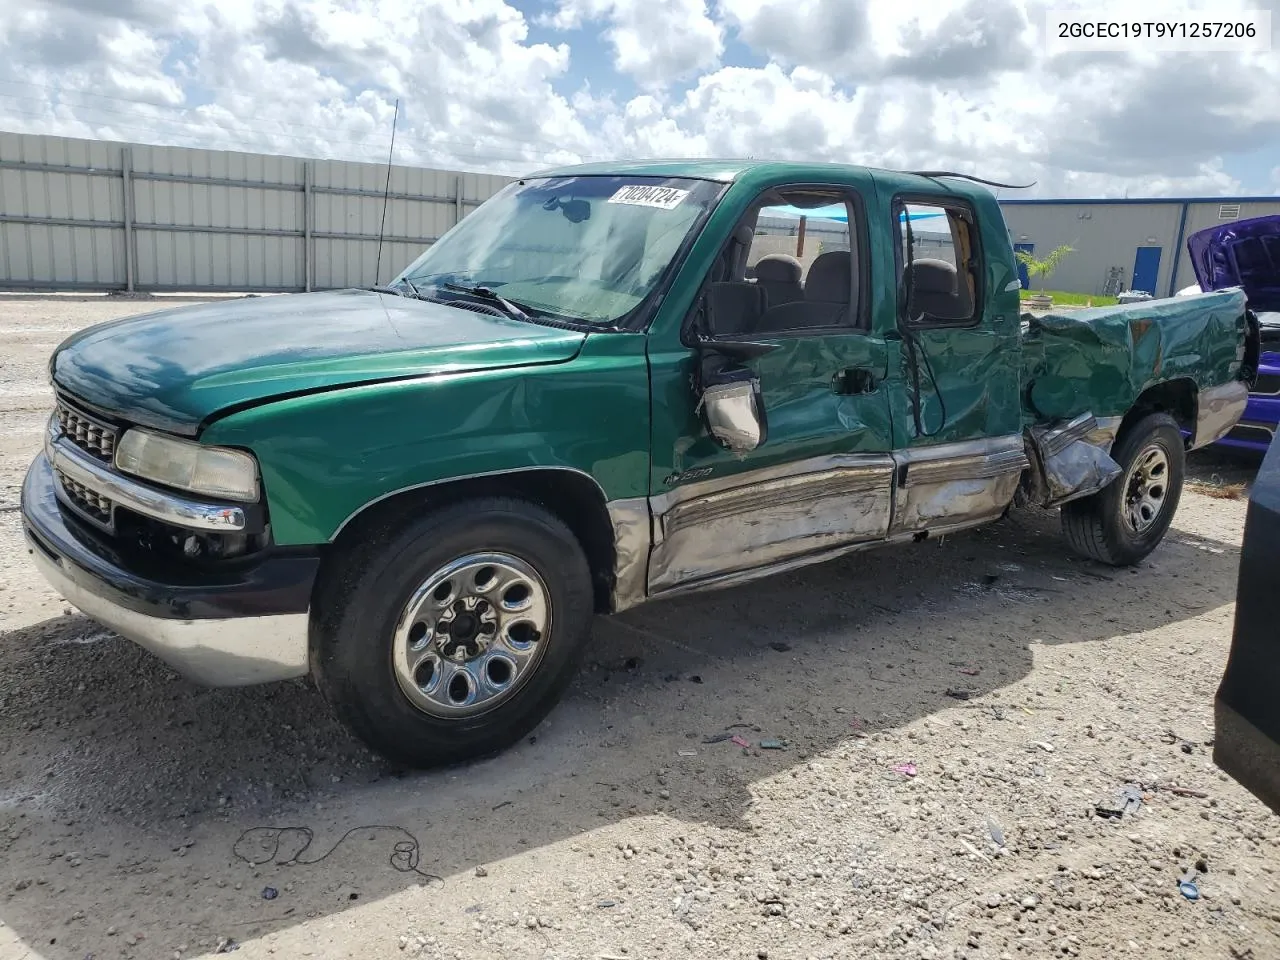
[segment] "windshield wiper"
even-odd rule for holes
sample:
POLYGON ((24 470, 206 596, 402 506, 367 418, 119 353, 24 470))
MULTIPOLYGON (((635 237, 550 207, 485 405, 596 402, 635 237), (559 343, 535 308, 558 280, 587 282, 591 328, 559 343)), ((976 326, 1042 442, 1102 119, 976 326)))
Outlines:
POLYGON ((491 288, 480 285, 471 285, 448 282, 439 285, 444 289, 467 294, 497 305, 509 316, 515 319, 533 322, 533 320, 522 306, 503 297, 491 288))
POLYGON ((413 282, 406 277, 401 277, 387 285, 375 285, 365 288, 373 292, 384 293, 402 297, 414 298, 424 300, 433 299, 421 291, 413 282), (407 291, 397 284, 405 284, 410 289, 407 291))

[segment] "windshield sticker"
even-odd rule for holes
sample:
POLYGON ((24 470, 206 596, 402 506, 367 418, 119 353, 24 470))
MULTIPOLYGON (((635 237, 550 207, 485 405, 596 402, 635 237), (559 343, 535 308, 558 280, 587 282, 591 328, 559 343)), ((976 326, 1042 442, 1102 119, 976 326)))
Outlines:
POLYGON ((675 209, 688 195, 690 191, 667 187, 638 185, 631 185, 620 188, 607 202, 646 206, 668 210, 675 209))

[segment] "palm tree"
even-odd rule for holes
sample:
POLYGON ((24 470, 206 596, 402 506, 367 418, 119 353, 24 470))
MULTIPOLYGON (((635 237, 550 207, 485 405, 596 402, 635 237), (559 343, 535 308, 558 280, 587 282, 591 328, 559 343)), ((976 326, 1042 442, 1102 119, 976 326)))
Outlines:
MULTIPOLYGON (((1015 255, 1019 263, 1025 266, 1029 279, 1038 277, 1042 280, 1054 272, 1067 255, 1074 252, 1074 248, 1068 245, 1061 245, 1055 249, 1043 258, 1037 258, 1027 251, 1016 251, 1015 255)), ((1038 293, 1043 295, 1044 289, 1042 282, 1038 293)))

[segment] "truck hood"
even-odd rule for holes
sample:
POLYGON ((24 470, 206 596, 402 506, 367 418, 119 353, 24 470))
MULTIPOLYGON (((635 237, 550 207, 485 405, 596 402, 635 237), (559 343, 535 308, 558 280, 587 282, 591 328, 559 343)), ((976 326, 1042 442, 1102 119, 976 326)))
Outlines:
POLYGON ((1280 214, 1237 221, 1193 233, 1187 240, 1188 252, 1201 290, 1208 291, 1240 286, 1245 292, 1251 309, 1255 311, 1280 311, 1280 214))
POLYGON ((57 348, 50 363, 54 384, 90 406, 120 419, 193 437, 214 414, 280 397, 375 382, 515 366, 563 362, 575 357, 587 334, 364 289, 231 300, 181 307, 96 325, 71 336, 57 348))

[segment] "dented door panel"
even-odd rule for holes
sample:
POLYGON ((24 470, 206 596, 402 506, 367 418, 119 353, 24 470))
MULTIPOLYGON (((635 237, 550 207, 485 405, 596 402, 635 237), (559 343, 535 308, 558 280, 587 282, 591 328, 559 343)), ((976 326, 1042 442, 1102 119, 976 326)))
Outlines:
POLYGON ((858 332, 766 338, 779 348, 747 363, 760 380, 768 426, 768 443, 746 454, 735 454, 718 446, 700 426, 683 377, 654 377, 672 386, 672 402, 654 409, 655 429, 681 415, 690 421, 669 450, 672 461, 662 489, 652 499, 654 539, 648 575, 650 593, 656 594, 725 574, 773 564, 840 544, 884 539, 890 522, 893 462, 890 456, 891 428, 883 380, 885 353, 883 341, 858 332), (838 393, 832 380, 845 369, 871 370, 878 385, 868 393, 838 393))
POLYGON ((652 500, 655 542, 649 570, 650 589, 655 594, 748 569, 770 567, 797 556, 825 553, 846 544, 884 539, 892 514, 891 486, 895 463, 890 455, 856 454, 821 457, 682 486, 652 500))
POLYGON ((926 531, 935 535, 986 522, 1000 516, 1012 500, 1022 473, 1028 463, 1021 434, 920 447, 895 452, 896 474, 893 517, 889 533, 892 540, 926 531))

